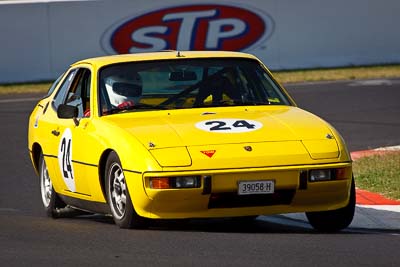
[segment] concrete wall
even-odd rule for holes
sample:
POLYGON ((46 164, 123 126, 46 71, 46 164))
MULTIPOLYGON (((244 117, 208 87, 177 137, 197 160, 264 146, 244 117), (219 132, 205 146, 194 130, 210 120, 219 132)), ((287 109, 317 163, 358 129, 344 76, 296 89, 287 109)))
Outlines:
POLYGON ((305 0, 299 1, 289 0, 183 1, 172 0, 154 1, 121 0, 117 1, 94 1, 0 1, 0 83, 48 80, 54 79, 72 63, 83 58, 119 53, 165 49, 220 49, 245 51, 256 55, 272 69, 287 69, 396 63, 400 63, 400 35, 397 30, 400 23, 400 0, 337 0, 333 1, 305 0))

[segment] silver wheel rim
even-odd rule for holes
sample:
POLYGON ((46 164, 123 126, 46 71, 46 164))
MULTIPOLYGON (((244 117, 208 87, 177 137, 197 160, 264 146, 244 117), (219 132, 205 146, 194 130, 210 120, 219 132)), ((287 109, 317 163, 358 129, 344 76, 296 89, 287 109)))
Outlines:
POLYGON ((111 207, 113 214, 117 219, 121 219, 125 214, 126 210, 126 206, 127 192, 125 178, 121 166, 117 163, 113 163, 110 168, 109 177, 109 190, 110 195, 111 207))
POLYGON ((42 161, 40 173, 40 177, 41 193, 43 205, 47 208, 49 206, 51 198, 52 190, 52 184, 45 161, 42 158, 42 161))

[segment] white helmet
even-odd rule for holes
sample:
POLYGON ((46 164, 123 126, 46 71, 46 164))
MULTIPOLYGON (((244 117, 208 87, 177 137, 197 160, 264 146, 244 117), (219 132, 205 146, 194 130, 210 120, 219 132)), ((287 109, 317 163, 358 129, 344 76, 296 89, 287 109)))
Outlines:
POLYGON ((142 93, 142 81, 140 75, 136 73, 129 75, 118 75, 110 76, 105 79, 105 85, 109 98, 111 104, 116 107, 127 101, 133 101, 134 104, 137 104, 140 100, 142 93))

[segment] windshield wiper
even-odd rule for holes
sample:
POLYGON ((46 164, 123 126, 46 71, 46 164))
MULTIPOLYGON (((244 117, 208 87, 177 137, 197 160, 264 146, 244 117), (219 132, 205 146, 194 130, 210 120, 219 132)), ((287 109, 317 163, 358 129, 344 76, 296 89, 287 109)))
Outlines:
POLYGON ((270 102, 260 101, 246 101, 235 103, 235 106, 250 106, 267 105, 271 105, 271 103, 270 102))
POLYGON ((107 111, 107 113, 111 114, 115 114, 128 111, 143 110, 163 110, 168 109, 167 107, 150 105, 141 103, 140 103, 133 106, 129 106, 121 108, 113 108, 107 111))
POLYGON ((137 109, 146 109, 163 110, 168 109, 168 108, 164 106, 155 105, 143 104, 145 103, 140 103, 136 105, 129 108, 130 109, 134 110, 137 109))

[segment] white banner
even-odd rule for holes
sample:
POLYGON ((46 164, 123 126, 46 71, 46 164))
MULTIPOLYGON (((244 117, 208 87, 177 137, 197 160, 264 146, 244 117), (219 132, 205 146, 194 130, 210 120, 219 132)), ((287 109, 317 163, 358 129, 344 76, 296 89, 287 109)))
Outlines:
POLYGON ((229 50, 249 52, 256 55, 273 70, 396 63, 400 63, 400 37, 398 33, 400 0, 342 0, 328 1, 306 0, 299 1, 277 0, 197 1, 188 0, 140 1, 131 0, 109 1, 94 1, 0 1, 0 83, 51 80, 55 78, 74 62, 84 58, 112 54, 162 50, 166 49, 189 50, 229 50))

